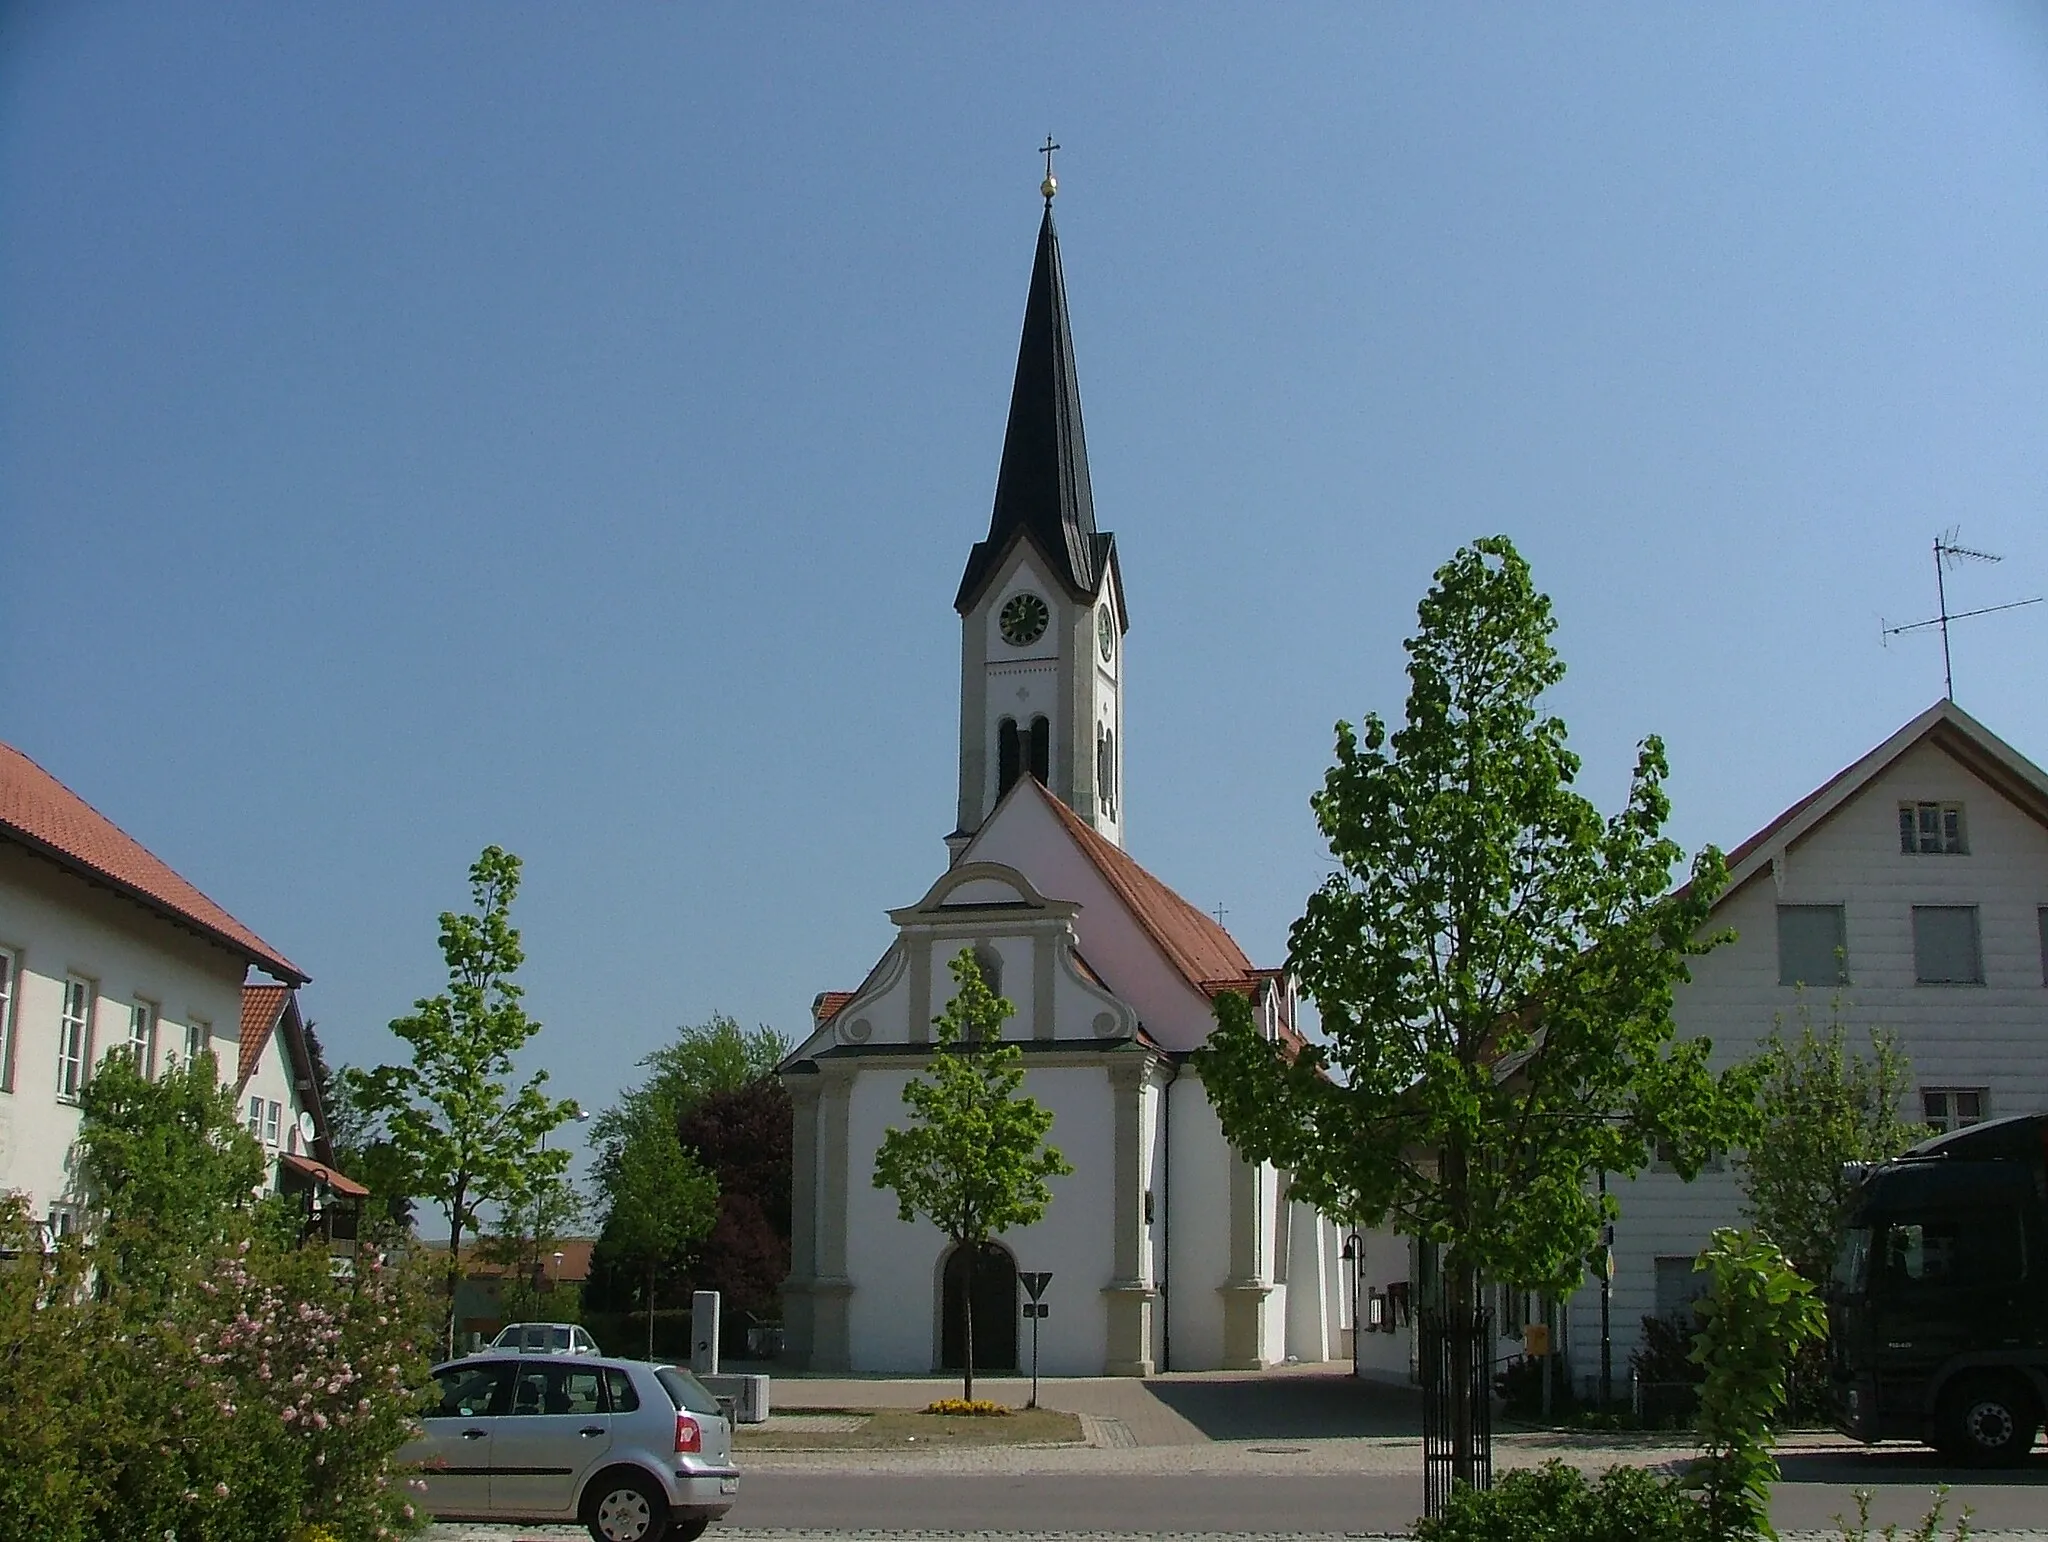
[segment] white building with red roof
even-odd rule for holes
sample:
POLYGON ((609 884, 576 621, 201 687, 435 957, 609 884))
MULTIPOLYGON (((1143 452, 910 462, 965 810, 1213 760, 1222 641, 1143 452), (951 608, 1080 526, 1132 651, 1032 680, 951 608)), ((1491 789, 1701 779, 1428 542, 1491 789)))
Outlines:
MULTIPOLYGON (((1733 939, 1691 962, 1692 979, 1675 991, 1674 1014, 1680 1036, 1709 1038, 1717 1070, 1755 1056, 1775 1031, 1796 1044, 1807 1023, 1821 1035, 1839 1018, 1850 1051, 1868 1057, 1873 1029, 1891 1035, 1911 1066, 1901 1115, 1944 1131, 1992 1117, 2048 1110, 2048 774, 1949 699, 1934 704, 1727 853, 1728 879, 1706 926, 1733 939)), ((1737 1166, 1723 1159, 1687 1183, 1662 1161, 1608 1184, 1620 1203, 1605 1305, 1597 1278, 1547 1311, 1576 1391, 1593 1396, 1600 1387, 1604 1316, 1611 1394, 1626 1399, 1644 1318, 1685 1319, 1703 1280, 1692 1264, 1716 1228, 1748 1225, 1737 1166)), ((1359 1362, 1370 1375, 1407 1380, 1412 1352, 1406 1319, 1389 1301, 1407 1299, 1417 1253, 1406 1238, 1378 1231, 1361 1239, 1362 1317, 1387 1329, 1360 1335, 1359 1362)), ((1524 1325, 1544 1321, 1546 1306, 1532 1293, 1499 1287, 1491 1297, 1502 1362, 1522 1352, 1524 1325)))
POLYGON ((973 549, 954 605, 963 622, 959 797, 949 866, 916 903, 888 912, 897 936, 859 989, 819 995, 813 1032, 781 1068, 796 1107, 792 1272, 784 1288, 788 1355, 807 1369, 911 1374, 958 1367, 970 1309, 978 1366, 1017 1370, 1028 1351, 1018 1273, 1051 1273, 1038 1353, 1045 1373, 1145 1375, 1163 1369, 1247 1368, 1341 1354, 1340 1231, 1287 1194, 1284 1173, 1241 1159, 1224 1138, 1188 1056, 1208 1038, 1219 991, 1248 994, 1271 1035, 1293 1036, 1294 992, 1280 971, 1257 969, 1224 929, 1123 851, 1123 644, 1128 622, 1114 537, 1095 528, 1060 256, 1049 199, 1039 237, 990 531, 973 549), (977 1261, 955 1255, 934 1226, 901 1222, 893 1195, 872 1186, 873 1161, 888 1126, 906 1121, 902 1089, 930 1058, 934 1020, 953 991, 947 963, 965 949, 1015 1010, 1004 1036, 1023 1050, 1026 1091, 1055 1113, 1050 1139, 1072 1165, 1041 1222, 1005 1235, 977 1261))
POLYGON ((356 1186, 334 1175, 296 988, 308 980, 300 968, 23 753, 0 744, 0 1190, 22 1193, 52 1232, 69 1231, 90 1211, 75 1165, 80 1091, 108 1053, 132 1053, 150 1074, 211 1050, 249 1129, 273 1157, 273 1182, 292 1188, 321 1180, 351 1192, 356 1186))
MULTIPOLYGON (((1696 960, 1674 1003, 1681 1034, 1711 1038, 1717 1066, 1752 1056, 1775 1029, 1796 1043, 1805 1020, 1821 1033, 1838 1012, 1852 1050, 1868 1054, 1870 1029, 1890 1033, 1911 1064, 1904 1117, 1946 1130, 1992 1117, 2048 1110, 2048 774, 1949 699, 1924 711, 1728 853, 1729 882, 1714 906, 1709 927, 1734 932, 1733 941, 1696 960)), ((1661 1163, 1615 1187, 1621 1205, 1608 1316, 1617 1385, 1624 1389, 1643 1317, 1681 1315, 1699 1286, 1691 1261, 1716 1227, 1744 1224, 1737 1172, 1725 1162, 1685 1184, 1661 1163)), ((1573 1368, 1583 1384, 1597 1376, 1600 1338, 1599 1289, 1590 1285, 1572 1301, 1567 1324, 1573 1368)))

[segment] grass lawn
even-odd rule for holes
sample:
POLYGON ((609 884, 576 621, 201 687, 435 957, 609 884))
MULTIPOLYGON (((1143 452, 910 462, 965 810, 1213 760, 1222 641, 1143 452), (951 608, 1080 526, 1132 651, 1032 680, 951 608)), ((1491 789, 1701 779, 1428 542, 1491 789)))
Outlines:
POLYGON ((1079 1419, 1071 1413, 1041 1408, 1015 1411, 1008 1416, 938 1415, 906 1410, 843 1410, 847 1415, 862 1416, 862 1423, 851 1429, 777 1428, 773 1417, 766 1426, 738 1426, 737 1450, 863 1450, 976 1447, 1081 1442, 1083 1437, 1079 1419))

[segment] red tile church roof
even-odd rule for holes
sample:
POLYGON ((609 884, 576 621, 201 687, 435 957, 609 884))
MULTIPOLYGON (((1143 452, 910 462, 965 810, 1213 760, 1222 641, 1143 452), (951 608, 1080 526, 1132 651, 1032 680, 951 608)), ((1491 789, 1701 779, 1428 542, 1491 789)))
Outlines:
POLYGON ((1202 991, 1213 982, 1249 991, 1256 970, 1242 950, 1217 921, 1197 909, 1091 827, 1060 800, 1034 781, 1034 787, 1110 886, 1119 893, 1141 925, 1192 987, 1202 991))
POLYGON ((280 979, 299 985, 307 980, 305 973, 18 749, 0 743, 0 836, 9 837, 73 873, 104 885, 219 944, 280 979))

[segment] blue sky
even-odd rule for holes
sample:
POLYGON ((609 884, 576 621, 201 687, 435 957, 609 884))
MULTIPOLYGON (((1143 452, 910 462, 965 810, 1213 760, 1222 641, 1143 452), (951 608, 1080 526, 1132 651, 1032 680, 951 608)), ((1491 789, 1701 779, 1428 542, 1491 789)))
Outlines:
MULTIPOLYGON (((384 1023, 441 983, 433 924, 488 841, 521 853, 535 1062, 595 1106, 673 1026, 722 1010, 799 1034, 816 991, 855 985, 942 864, 953 811, 959 569, 986 527, 1038 211, 1036 142, 1060 138, 1061 223, 1100 523, 1117 532, 1131 607, 1126 802, 1133 853, 1273 962, 1325 863, 1307 811, 1338 718, 1401 711, 1403 641, 1434 566, 1473 535, 1510 533, 1556 600, 1570 676, 1557 695, 1598 802, 1615 805, 1639 735, 1667 737, 1681 840, 1732 844, 1939 696, 1939 644, 1878 634, 1933 609, 1929 540, 1946 527, 2008 560, 1952 577, 1958 609, 2048 591, 2048 19, 2033 5, 820 7, 43 3, 0 8, 0 730, 314 974, 304 1002, 340 1059, 390 1054, 384 1023)), ((2029 755, 2048 761, 2047 605, 1957 628, 1958 700, 2029 755)))

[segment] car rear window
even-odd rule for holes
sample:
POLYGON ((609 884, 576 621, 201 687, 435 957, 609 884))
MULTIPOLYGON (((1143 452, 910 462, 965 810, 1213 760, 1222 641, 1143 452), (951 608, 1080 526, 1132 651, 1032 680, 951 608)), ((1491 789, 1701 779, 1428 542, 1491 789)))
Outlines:
POLYGON ((679 1409, 696 1414, 722 1416, 722 1410, 716 1398, 689 1372, 677 1367, 657 1367, 654 1374, 673 1404, 679 1409))
POLYGON ((617 1413, 637 1410, 641 1403, 629 1374, 621 1369, 608 1367, 603 1372, 609 1397, 609 1411, 617 1413))

